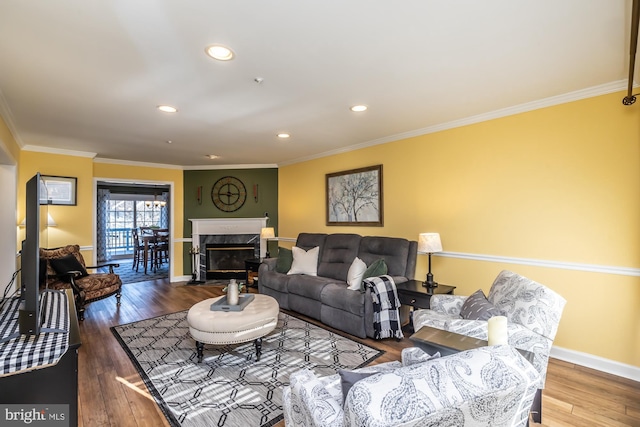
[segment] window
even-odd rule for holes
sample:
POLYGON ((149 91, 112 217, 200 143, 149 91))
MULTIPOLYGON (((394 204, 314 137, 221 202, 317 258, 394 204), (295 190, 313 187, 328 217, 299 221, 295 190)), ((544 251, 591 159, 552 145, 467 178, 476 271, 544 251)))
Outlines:
POLYGON ((133 254, 133 242, 131 233, 131 229, 139 227, 160 227, 162 211, 165 207, 154 206, 143 200, 127 200, 119 199, 117 194, 112 194, 111 198, 108 202, 107 243, 107 251, 110 257, 121 255, 129 255, 133 254))

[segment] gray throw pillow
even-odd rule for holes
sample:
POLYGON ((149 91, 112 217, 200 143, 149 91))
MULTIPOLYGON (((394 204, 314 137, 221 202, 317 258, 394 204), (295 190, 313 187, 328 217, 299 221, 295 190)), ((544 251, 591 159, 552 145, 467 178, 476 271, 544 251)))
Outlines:
POLYGON ((481 289, 479 289, 466 299, 461 308, 461 315, 464 319, 479 320, 487 320, 492 317, 502 315, 502 312, 490 302, 489 302, 481 289))
POLYGON ((343 406, 346 399, 347 395, 352 386, 358 381, 373 375, 377 374, 379 372, 356 372, 347 370, 339 369, 338 372, 341 378, 341 386, 343 397, 343 406))
POLYGON ((278 247, 278 255, 276 263, 275 271, 285 274, 290 270, 293 260, 292 250, 284 247, 278 247))

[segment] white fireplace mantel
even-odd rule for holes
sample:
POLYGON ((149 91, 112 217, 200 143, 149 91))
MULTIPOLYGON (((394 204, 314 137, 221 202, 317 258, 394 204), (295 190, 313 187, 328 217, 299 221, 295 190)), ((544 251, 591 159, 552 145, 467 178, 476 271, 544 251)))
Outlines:
MULTIPOLYGON (((201 235, 219 235, 242 234, 260 234, 263 227, 266 227, 268 217, 262 218, 215 218, 189 219, 192 223, 192 246, 198 246, 199 244, 201 235)), ((262 259, 266 254, 266 245, 260 240, 260 255, 262 259)))

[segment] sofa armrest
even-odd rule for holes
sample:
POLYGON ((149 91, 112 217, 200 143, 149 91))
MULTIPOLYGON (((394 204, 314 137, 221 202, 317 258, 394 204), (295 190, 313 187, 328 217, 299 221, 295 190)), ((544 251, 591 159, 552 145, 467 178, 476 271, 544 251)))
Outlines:
POLYGON ((114 274, 114 268, 118 268, 120 265, 116 263, 109 263, 107 264, 102 264, 94 266, 85 266, 85 269, 89 270, 90 269, 92 270, 104 268, 108 268, 109 272, 109 274, 114 274))
POLYGON ((305 369, 290 374, 290 385, 283 388, 283 402, 285 425, 290 426, 324 426, 328 425, 335 426, 342 426, 343 412, 341 402, 330 394, 321 378, 317 377, 312 371, 305 369))
POLYGON ((468 297, 466 296, 451 295, 445 294, 434 294, 430 299, 430 309, 434 311, 454 317, 460 317, 461 308, 464 302, 468 297))
POLYGON ((277 262, 277 258, 264 258, 261 263, 259 267, 259 273, 261 269, 265 268, 265 267, 262 266, 266 266, 266 271, 275 271, 277 262))

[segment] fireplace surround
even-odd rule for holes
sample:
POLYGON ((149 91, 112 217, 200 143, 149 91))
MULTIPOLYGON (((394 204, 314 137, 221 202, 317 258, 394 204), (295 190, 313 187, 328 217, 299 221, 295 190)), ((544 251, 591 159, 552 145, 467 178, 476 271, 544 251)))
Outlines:
MULTIPOLYGON (((208 266, 207 261, 207 245, 225 245, 236 246, 243 245, 253 247, 253 258, 264 258, 266 254, 266 241, 260 239, 260 232, 262 228, 266 226, 268 218, 236 218, 224 219, 218 218, 196 219, 190 219, 192 226, 192 246, 199 247, 199 265, 197 271, 197 280, 211 280, 212 275, 207 275, 208 266)), ((221 277, 221 279, 236 278, 244 279, 245 275, 244 270, 240 275, 237 271, 233 277, 221 277)), ((250 258, 250 250, 244 253, 250 258)))

